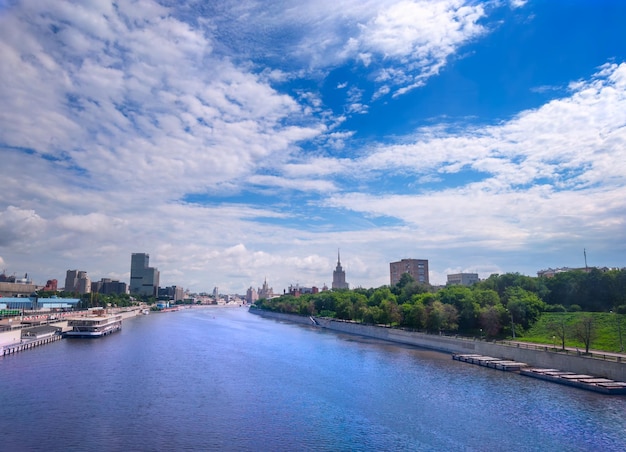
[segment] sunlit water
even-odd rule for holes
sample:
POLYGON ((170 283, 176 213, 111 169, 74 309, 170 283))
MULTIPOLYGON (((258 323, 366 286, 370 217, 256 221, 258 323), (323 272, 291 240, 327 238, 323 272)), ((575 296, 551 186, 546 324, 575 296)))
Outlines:
POLYGON ((262 450, 393 451, 397 450, 492 451, 626 451, 626 396, 605 396, 451 360, 450 355, 401 346, 260 318, 241 308, 208 308, 145 316, 126 320, 122 332, 97 340, 67 339, 0 359, 0 450, 128 451, 135 450, 262 450))

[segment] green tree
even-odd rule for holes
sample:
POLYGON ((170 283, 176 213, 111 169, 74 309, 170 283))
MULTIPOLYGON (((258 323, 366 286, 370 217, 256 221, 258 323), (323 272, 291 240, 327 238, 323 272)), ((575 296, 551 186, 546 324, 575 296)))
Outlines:
POLYGON ((447 305, 439 301, 434 301, 431 306, 427 310, 427 328, 431 331, 441 332, 444 331, 455 331, 458 327, 458 314, 456 308, 451 305, 447 305))
POLYGON ((350 293, 349 298, 352 305, 353 316, 353 320, 362 321, 367 307, 367 298, 365 294, 358 292, 354 291, 350 293))
POLYGON ((385 300, 390 300, 397 301, 396 296, 393 294, 388 286, 382 286, 374 291, 374 292, 371 296, 368 301, 368 306, 379 306, 385 300))
POLYGON ((452 305, 455 307, 458 313, 458 324, 460 329, 466 331, 471 330, 476 328, 478 318, 480 310, 479 304, 475 302, 473 290, 468 287, 457 285, 444 288, 438 292, 438 298, 442 303, 452 305))
POLYGON ((401 309, 403 317, 403 325, 415 329, 420 329, 424 328, 425 324, 426 311, 423 303, 419 302, 413 303, 405 303, 401 305, 401 309))
POLYGON ((482 308, 479 315, 479 323, 487 336, 494 337, 498 336, 501 333, 503 324, 506 320, 507 314, 506 310, 502 304, 498 303, 496 304, 482 308))
POLYGON ((495 290, 489 289, 474 288, 473 292, 473 296, 476 303, 482 308, 489 306, 494 306, 500 304, 500 298, 498 294, 495 290))
POLYGON ((556 339, 558 339, 562 347, 562 350, 565 350, 565 345, 569 330, 568 319, 570 318, 564 313, 560 313, 557 319, 547 323, 546 327, 549 333, 553 335, 556 339))
POLYGON ((382 309, 378 306, 369 306, 365 311, 364 315, 363 322, 371 324, 379 324, 381 320, 383 313, 382 309))
POLYGON ((575 324, 573 332, 575 338, 583 343, 585 347, 585 353, 588 354, 592 341, 595 339, 596 331, 594 320, 592 316, 587 315, 583 317, 575 324))
POLYGON ((524 329, 526 329, 537 321, 540 315, 544 310, 545 304, 537 295, 522 288, 513 286, 506 289, 504 294, 504 298, 506 302, 506 307, 512 318, 512 329, 515 330, 515 325, 519 325, 524 329))
POLYGON ((401 312, 398 305, 395 300, 385 300, 381 302, 380 307, 382 311, 382 315, 378 322, 390 325, 395 324, 399 324, 402 319, 401 312))
POLYGON ((336 318, 346 320, 351 320, 353 313, 353 305, 350 300, 346 297, 339 297, 335 304, 336 318))

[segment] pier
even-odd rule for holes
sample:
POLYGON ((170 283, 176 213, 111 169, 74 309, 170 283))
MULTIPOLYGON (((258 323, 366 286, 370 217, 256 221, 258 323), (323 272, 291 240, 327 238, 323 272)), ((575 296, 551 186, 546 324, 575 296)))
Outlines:
POLYGON ((520 374, 556 383, 593 391, 605 394, 626 395, 626 382, 615 381, 610 379, 595 377, 590 375, 580 374, 552 369, 530 368, 520 369, 520 374))
POLYGON ((517 372, 529 365, 524 363, 508 360, 504 360, 500 358, 496 358, 474 354, 454 354, 453 359, 460 361, 504 371, 510 371, 517 372))
POLYGON ((62 339, 62 335, 58 334, 50 336, 44 338, 26 341, 16 344, 3 346, 1 350, 2 352, 2 356, 10 355, 29 349, 42 345, 57 341, 62 339))
POLYGON ((531 367, 524 363, 475 354, 453 354, 453 359, 459 361, 499 370, 519 373, 521 375, 527 376, 573 387, 592 391, 604 394, 617 395, 626 395, 626 382, 622 382, 600 377, 555 369, 547 369, 531 367))

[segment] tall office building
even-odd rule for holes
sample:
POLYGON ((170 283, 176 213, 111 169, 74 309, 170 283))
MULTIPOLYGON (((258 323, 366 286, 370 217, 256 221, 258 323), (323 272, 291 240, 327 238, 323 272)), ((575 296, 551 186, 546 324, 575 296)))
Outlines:
POLYGON ((392 286, 397 284, 400 281, 402 274, 407 273, 413 277, 415 281, 421 284, 429 284, 429 277, 428 260, 420 259, 402 259, 401 261, 390 263, 390 281, 392 286))
POLYGON ((71 270, 67 270, 66 275, 64 291, 69 292, 77 293, 81 294, 90 293, 91 289, 91 283, 86 271, 71 270))
POLYGON ((159 273, 158 269, 149 266, 149 254, 143 253, 132 253, 131 258, 131 268, 130 291, 131 294, 139 295, 156 296, 158 295, 159 280, 159 273))
POLYGON ((349 285, 344 278, 346 277, 345 272, 342 268, 340 261, 340 255, 338 250, 338 259, 336 268, 333 272, 333 279, 331 287, 334 289, 349 289, 349 285))
POLYGON ((66 275, 64 287, 64 291, 69 292, 75 292, 75 289, 77 285, 78 274, 78 270, 67 270, 66 275))

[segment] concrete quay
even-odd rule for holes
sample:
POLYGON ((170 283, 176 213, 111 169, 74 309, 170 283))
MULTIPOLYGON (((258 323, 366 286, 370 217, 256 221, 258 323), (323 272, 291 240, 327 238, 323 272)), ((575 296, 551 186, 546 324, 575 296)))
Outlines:
MULTIPOLYGON (((0 356, 10 355, 36 347, 54 342, 63 338, 63 333, 69 330, 67 318, 72 317, 77 317, 88 315, 91 311, 81 311, 77 312, 55 313, 44 313, 30 314, 22 319, 25 323, 13 323, 3 322, 4 330, 0 331, 0 356), (46 328, 46 326, 55 327, 59 332, 33 338, 27 333, 38 328, 46 328)), ((134 308, 116 308, 108 310, 111 313, 121 314, 123 320, 141 314, 141 308, 132 307, 134 308)))
POLYGON ((294 314, 277 313, 251 308, 248 312, 265 317, 327 329, 338 332, 358 335, 398 343, 420 347, 453 354, 475 354, 494 357, 503 360, 525 363, 532 367, 554 369, 559 369, 580 374, 592 375, 617 381, 626 381, 626 359, 599 359, 581 354, 566 354, 547 346, 534 346, 512 342, 494 342, 469 338, 424 333, 376 325, 367 325, 349 321, 343 321, 329 318, 302 316, 294 314))
POLYGON ((3 346, 0 348, 2 356, 10 355, 26 350, 60 340, 64 336, 57 334, 45 338, 26 341, 19 343, 11 345, 3 346))

